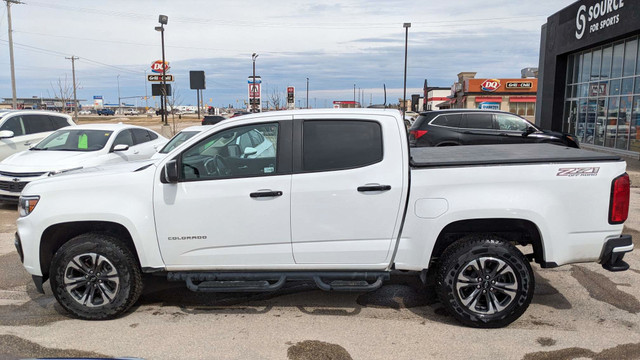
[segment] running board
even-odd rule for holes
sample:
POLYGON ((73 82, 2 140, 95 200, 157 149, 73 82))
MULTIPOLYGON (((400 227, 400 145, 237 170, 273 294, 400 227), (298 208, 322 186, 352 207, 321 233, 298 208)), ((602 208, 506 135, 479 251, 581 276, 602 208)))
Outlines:
POLYGON ((314 281, 317 287, 326 291, 370 291, 378 289, 384 281, 389 279, 391 273, 376 271, 374 272, 257 272, 253 273, 247 272, 169 272, 166 277, 170 281, 185 281, 188 289, 197 292, 262 292, 275 291, 283 287, 286 281, 314 281))

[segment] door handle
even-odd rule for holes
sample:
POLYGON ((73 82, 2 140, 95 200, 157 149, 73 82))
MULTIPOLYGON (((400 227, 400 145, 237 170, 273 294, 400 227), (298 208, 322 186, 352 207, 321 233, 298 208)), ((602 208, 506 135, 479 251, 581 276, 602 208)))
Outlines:
POLYGON ((364 185, 366 186, 361 186, 357 188, 357 191, 362 192, 382 191, 387 191, 391 190, 391 186, 389 185, 364 185))
POLYGON ((139 154, 139 151, 134 151, 134 154, 139 154))
POLYGON ((32 144, 30 143, 32 142, 28 141, 22 145, 26 146, 30 146, 32 144))
POLYGON ((257 191, 259 192, 254 192, 250 193, 250 197, 253 198, 269 197, 273 197, 282 196, 284 192, 280 191, 257 191))

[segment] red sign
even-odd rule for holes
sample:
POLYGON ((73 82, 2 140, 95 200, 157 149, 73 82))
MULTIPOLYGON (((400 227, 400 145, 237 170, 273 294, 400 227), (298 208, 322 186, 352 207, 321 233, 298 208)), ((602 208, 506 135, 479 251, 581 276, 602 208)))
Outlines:
POLYGON ((287 87, 287 93, 292 93, 290 94, 294 93, 294 87, 287 87))
POLYGON ((481 89, 484 91, 489 92, 493 92, 499 89, 501 85, 500 79, 486 79, 481 85, 481 89))
POLYGON ((252 98, 260 98, 260 88, 261 84, 257 83, 255 84, 249 84, 249 97, 252 98))
POLYGON ((163 73, 163 63, 164 65, 164 71, 165 73, 169 71, 170 67, 168 62, 164 62, 164 64, 162 60, 157 60, 151 64, 151 68, 152 72, 157 73, 163 73))

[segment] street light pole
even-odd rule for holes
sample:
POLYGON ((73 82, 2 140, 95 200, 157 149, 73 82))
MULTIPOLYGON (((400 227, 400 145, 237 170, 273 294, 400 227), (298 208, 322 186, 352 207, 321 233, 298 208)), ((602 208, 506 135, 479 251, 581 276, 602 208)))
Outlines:
POLYGON ((307 76, 306 81, 306 108, 309 109, 309 79, 307 76))
POLYGON ((75 60, 79 59, 79 58, 72 55, 72 57, 71 58, 65 57, 65 59, 70 59, 72 63, 72 72, 73 84, 74 104, 74 121, 78 123, 78 105, 76 93, 77 85, 76 87, 75 66, 75 60))
POLYGON ((403 104, 402 109, 403 119, 404 121, 406 110, 406 89, 407 67, 407 58, 408 36, 408 30, 411 26, 411 23, 404 23, 403 26, 406 30, 405 35, 405 48, 404 75, 403 96, 403 104))
POLYGON ((254 113, 259 111, 256 111, 256 103, 257 101, 254 95, 255 95, 255 83, 256 79, 255 70, 255 64, 256 60, 259 55, 257 53, 253 53, 252 56, 253 71, 252 76, 252 85, 250 93, 250 97, 249 101, 251 102, 251 112, 254 113))
POLYGON ((120 89, 119 80, 120 74, 118 74, 117 77, 118 95, 118 114, 122 113, 121 112, 121 100, 120 89))
POLYGON ((23 4, 22 2, 15 0, 5 0, 7 9, 8 31, 8 35, 10 58, 11 75, 12 95, 12 108, 15 109, 17 108, 17 102, 16 87, 15 78, 14 57, 13 50, 12 27, 11 12, 10 8, 11 4, 23 4))
POLYGON ((167 94, 166 81, 166 64, 165 57, 164 34, 164 25, 166 25, 168 21, 168 16, 164 15, 159 15, 159 20, 160 26, 155 28, 156 31, 160 31, 161 35, 162 59, 162 89, 161 93, 162 99, 162 121, 164 126, 168 126, 167 108, 166 101, 167 94))

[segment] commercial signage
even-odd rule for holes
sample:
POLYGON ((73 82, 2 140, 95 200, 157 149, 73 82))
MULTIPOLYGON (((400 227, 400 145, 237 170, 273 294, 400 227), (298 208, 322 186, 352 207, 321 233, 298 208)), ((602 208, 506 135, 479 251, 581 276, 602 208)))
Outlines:
POLYGON ((501 84, 500 79, 486 79, 481 83, 481 87, 482 91, 489 92, 494 92, 500 88, 501 84))
POLYGON ((598 31, 617 24, 620 22, 620 15, 617 11, 624 7, 624 0, 605 0, 603 1, 599 1, 590 6, 582 5, 578 8, 575 21, 576 27, 575 35, 576 39, 581 39, 584 35, 587 29, 589 33, 594 33, 598 31))
POLYGON ((97 100, 98 99, 102 100, 103 98, 103 96, 99 96, 95 95, 97 96, 93 96, 93 99, 97 100))
POLYGON ((593 97, 600 96, 606 96, 607 94, 607 84, 605 83, 599 83, 595 84, 591 84, 589 88, 589 96, 593 97))
POLYGON ((288 88, 287 86, 287 104, 294 104, 295 102, 295 89, 293 86, 289 86, 288 88))
POLYGON ((248 99, 249 109, 251 110, 255 108, 258 112, 261 112, 261 78, 258 76, 252 77, 254 76, 248 76, 248 99))
MULTIPOLYGON (((150 74, 152 75, 147 75, 148 81, 153 82, 162 82, 163 80, 163 75, 156 75, 150 74)), ((164 75, 164 81, 165 81, 169 82, 174 81, 173 75, 164 75)))
POLYGON ((163 72, 163 67, 165 73, 169 71, 170 67, 168 62, 164 62, 161 60, 156 60, 151 64, 151 68, 152 72, 162 74, 163 72))
POLYGON ((466 79, 464 83, 464 91, 468 93, 486 93, 499 94, 504 93, 511 94, 516 93, 526 95, 534 95, 537 91, 537 84, 538 79, 534 78, 526 78, 528 79, 518 78, 496 79, 497 78, 487 79, 473 79, 466 79))
POLYGON ((532 89, 534 84, 530 81, 509 81, 507 82, 506 83, 506 89, 532 89))

